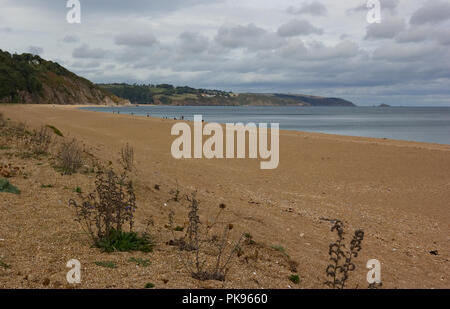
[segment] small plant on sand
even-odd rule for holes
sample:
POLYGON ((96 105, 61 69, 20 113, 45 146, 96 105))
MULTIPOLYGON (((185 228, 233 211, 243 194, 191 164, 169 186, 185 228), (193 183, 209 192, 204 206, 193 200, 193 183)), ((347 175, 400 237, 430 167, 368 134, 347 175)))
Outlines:
POLYGON ((253 236, 249 233, 245 233, 244 235, 245 239, 245 244, 249 245, 253 245, 257 243, 253 240, 253 236))
POLYGON ((334 220, 334 224, 331 229, 332 232, 336 231, 338 238, 335 242, 330 244, 329 249, 329 253, 331 264, 326 269, 326 275, 331 279, 324 283, 335 289, 344 289, 350 273, 356 269, 355 265, 352 260, 357 257, 362 248, 361 245, 364 238, 364 232, 361 230, 356 230, 350 244, 348 249, 344 243, 344 225, 342 221, 338 220, 334 220))
POLYGON ((46 127, 52 130, 55 135, 62 137, 64 136, 62 132, 54 126, 52 125, 46 125, 46 127))
POLYGON ((6 263, 1 260, 0 261, 0 267, 4 268, 5 269, 9 269, 10 267, 10 265, 6 263))
POLYGON ((32 151, 33 153, 38 155, 47 154, 49 150, 49 148, 52 142, 52 137, 50 132, 48 128, 44 126, 41 126, 39 130, 34 130, 30 137, 29 143, 32 151))
POLYGON ((135 263, 137 266, 146 267, 150 266, 151 264, 150 260, 146 259, 138 258, 134 258, 134 257, 129 259, 129 262, 135 263))
POLYGON ((147 284, 143 287, 146 289, 151 289, 155 287, 155 284, 151 283, 145 283, 147 284))
POLYGON ((289 279, 292 283, 296 284, 299 284, 300 282, 300 277, 298 275, 294 274, 293 273, 290 277, 289 275, 289 279))
POLYGON ((128 143, 121 149, 120 156, 121 154, 119 161, 125 171, 132 172, 134 165, 134 150, 132 146, 131 147, 128 143))
POLYGON ((176 182, 176 188, 170 191, 169 193, 173 195, 167 202, 173 201, 179 203, 181 199, 180 197, 181 191, 179 190, 178 179, 176 182))
POLYGON ((70 175, 76 172, 83 164, 83 159, 82 154, 83 152, 77 140, 73 139, 68 142, 65 141, 61 144, 57 158, 59 162, 59 167, 64 175, 70 175))
POLYGON ((101 267, 113 269, 117 268, 116 264, 114 262, 110 261, 101 261, 99 262, 94 262, 94 264, 101 267))
POLYGON ((286 249, 283 246, 279 245, 274 245, 270 247, 273 249, 281 253, 287 257, 288 257, 290 256, 286 253, 286 249))
MULTIPOLYGON (((182 255, 181 259, 186 269, 191 275, 195 279, 203 281, 210 280, 224 281, 229 270, 229 266, 235 254, 239 251, 240 245, 244 237, 244 234, 234 243, 230 240, 232 231, 234 227, 233 225, 219 222, 219 218, 225 208, 224 204, 220 205, 219 210, 214 220, 206 224, 202 224, 199 217, 199 203, 194 192, 192 196, 187 198, 190 203, 188 218, 189 222, 184 237, 180 239, 176 239, 173 233, 174 240, 170 244, 178 246, 179 250, 182 255)), ((172 211, 169 216, 169 228, 174 234, 173 219, 174 214, 172 211)))
POLYGON ((118 251, 139 251, 148 252, 152 250, 152 243, 150 237, 146 234, 141 237, 132 231, 134 224, 134 214, 137 207, 132 181, 128 179, 125 173, 118 175, 111 169, 98 173, 95 184, 96 188, 95 192, 85 196, 80 195, 82 199, 81 203, 71 199, 68 204, 76 210, 76 221, 80 223, 85 232, 89 235, 96 246, 107 252, 118 251), (130 231, 126 232, 122 229, 127 225, 130 231))
POLYGON ((23 136, 27 135, 28 131, 27 130, 27 124, 24 122, 18 122, 13 124, 12 128, 15 134, 20 137, 23 136))
POLYGON ((134 232, 130 232, 118 231, 113 229, 107 236, 100 239, 96 242, 96 246, 101 249, 105 252, 112 252, 117 251, 121 252, 138 251, 147 252, 151 252, 153 248, 152 242, 148 235, 138 236, 138 234, 134 232))
POLYGON ((10 184, 8 180, 3 178, 0 178, 0 192, 18 194, 20 194, 20 190, 16 188, 16 187, 11 184, 10 184))

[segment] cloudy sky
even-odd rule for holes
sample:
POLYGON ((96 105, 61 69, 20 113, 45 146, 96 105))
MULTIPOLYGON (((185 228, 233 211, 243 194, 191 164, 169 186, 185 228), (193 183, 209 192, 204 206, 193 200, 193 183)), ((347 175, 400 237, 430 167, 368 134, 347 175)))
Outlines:
POLYGON ((450 106, 450 0, 381 0, 381 24, 369 24, 367 20, 367 0, 128 0, 81 0, 81 24, 69 24, 66 19, 68 11, 67 0, 0 0, 0 49, 18 53, 31 52, 59 63, 78 74, 95 82, 162 83, 245 92, 270 92, 299 93, 341 97, 352 101, 359 105, 371 105, 385 103, 395 105, 450 106))

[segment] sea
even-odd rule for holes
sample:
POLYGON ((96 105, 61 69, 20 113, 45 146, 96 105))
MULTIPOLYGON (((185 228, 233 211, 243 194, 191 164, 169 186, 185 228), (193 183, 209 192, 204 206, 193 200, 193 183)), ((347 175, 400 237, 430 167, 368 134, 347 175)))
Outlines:
POLYGON ((99 112, 130 114, 138 116, 163 118, 193 120, 194 115, 201 115, 206 122, 231 123, 279 123, 280 129, 309 132, 314 132, 352 136, 395 139, 399 140, 445 144, 450 145, 450 107, 312 107, 290 106, 225 106, 128 106, 126 107, 82 107, 81 109, 99 112))

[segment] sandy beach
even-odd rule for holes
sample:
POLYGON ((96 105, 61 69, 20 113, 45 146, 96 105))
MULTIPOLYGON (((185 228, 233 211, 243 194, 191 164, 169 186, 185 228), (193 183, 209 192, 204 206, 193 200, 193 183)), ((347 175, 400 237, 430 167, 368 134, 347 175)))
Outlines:
MULTIPOLYGON (((349 288, 367 288, 366 264, 369 259, 378 259, 382 266, 383 288, 449 288, 450 223, 450 146, 444 145, 285 131, 280 132, 280 161, 277 169, 264 171, 259 168, 260 161, 247 159, 199 160, 174 160, 170 151, 174 137, 169 134, 175 121, 135 116, 100 113, 78 110, 74 106, 0 105, 0 112, 12 120, 26 122, 31 129, 44 125, 53 125, 63 132, 66 138, 75 137, 83 143, 88 151, 105 162, 116 164, 120 149, 127 143, 134 147, 136 171, 136 193, 138 201, 136 229, 144 229, 146 217, 154 216, 155 251, 149 254, 115 253, 109 255, 92 248, 73 217, 73 212, 67 205, 69 199, 75 197, 73 187, 80 186, 86 192, 92 191, 95 178, 91 175, 62 176, 43 159, 44 164, 7 155, 8 150, 0 150, 1 163, 11 162, 25 167, 29 177, 19 177, 12 180, 22 191, 22 195, 0 194, 0 258, 12 266, 7 269, 0 268, 0 288, 19 288, 68 287, 65 280, 67 260, 78 258, 84 267, 81 288, 141 288, 150 281, 160 288, 324 288, 325 270, 328 264, 328 245, 336 238, 327 219, 339 219, 345 222, 349 233, 361 228, 366 233, 362 250, 348 284, 349 288), (170 208, 175 211, 180 225, 184 223, 183 207, 171 202, 164 206, 177 182, 184 195, 197 190, 203 217, 211 216, 221 202, 227 205, 226 219, 234 224, 236 231, 249 232, 261 247, 258 260, 244 262, 244 256, 233 262, 227 282, 199 281, 192 279, 183 268, 175 248, 165 245, 171 236, 165 229, 170 208), (299 285, 292 284, 287 278, 291 273, 283 253, 269 249, 274 246, 282 246, 289 258, 298 262, 299 285), (126 262, 133 256, 147 257, 152 261, 151 267, 141 268, 126 262), (111 270, 98 268, 92 263, 99 260, 115 260, 120 267, 111 270), (55 187, 44 191, 40 185, 52 183, 55 187), (154 190, 154 184, 160 184, 161 190, 154 190)), ((253 254, 257 249, 249 247, 244 254, 253 254)))

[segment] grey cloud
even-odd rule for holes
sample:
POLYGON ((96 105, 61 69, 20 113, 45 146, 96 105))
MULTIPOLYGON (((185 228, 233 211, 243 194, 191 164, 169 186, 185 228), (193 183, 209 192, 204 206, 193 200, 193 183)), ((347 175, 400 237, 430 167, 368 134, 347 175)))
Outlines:
POLYGON ((71 66, 72 68, 77 69, 89 69, 96 68, 100 67, 100 63, 96 61, 94 62, 87 62, 77 61, 71 64, 71 66))
POLYGON ((422 42, 427 40, 430 39, 432 33, 432 29, 421 27, 415 27, 409 29, 405 31, 400 32, 395 38, 398 43, 403 43, 422 42))
POLYGON ((323 30, 316 27, 312 25, 312 24, 305 20, 293 20, 279 27, 278 32, 279 35, 283 37, 290 37, 302 35, 316 34, 320 35, 323 34, 323 30))
POLYGON ((207 50, 209 43, 209 39, 205 36, 198 34, 200 33, 195 33, 187 31, 180 34, 178 38, 180 43, 179 47, 179 51, 183 53, 199 53, 204 52, 207 50))
POLYGON ((249 24, 245 26, 240 25, 236 26, 224 26, 220 27, 215 38, 215 41, 224 47, 231 48, 246 48, 250 50, 255 50, 274 49, 285 42, 275 34, 277 33, 271 33, 253 24, 249 24))
POLYGON ((399 62, 406 62, 417 61, 424 62, 424 61, 448 56, 449 52, 444 48, 436 46, 432 44, 404 44, 388 43, 390 44, 385 44, 374 51, 373 56, 375 59, 382 60, 394 61, 399 62))
POLYGON ((146 47, 152 46, 157 43, 157 40, 155 36, 151 34, 120 34, 115 37, 115 42, 117 45, 136 46, 148 46, 146 47))
POLYGON ((314 1, 314 2, 304 4, 299 8, 289 7, 287 11, 291 14, 309 14, 315 16, 327 16, 328 12, 326 7, 318 1, 314 1))
POLYGON ((381 5, 381 9, 383 10, 394 11, 396 10, 399 4, 400 0, 380 0, 381 5))
POLYGON ((67 35, 60 39, 61 42, 71 44, 69 43, 74 43, 79 42, 79 39, 76 37, 71 35, 67 35))
MULTIPOLYGON (((184 8, 199 5, 208 5, 225 1, 223 0, 150 0, 135 0, 131 1, 115 0, 94 0, 86 1, 80 0, 83 14, 90 15, 96 15, 100 12, 103 14, 119 14, 130 13, 137 16, 150 15, 173 11, 184 8)), ((4 0, 8 6, 23 7, 30 7, 47 11, 56 11, 63 12, 67 11, 66 5, 67 1, 43 0, 38 1, 30 0, 4 0)))
POLYGON ((435 35, 438 41, 439 42, 444 45, 450 45, 450 30, 448 29, 443 29, 438 31, 437 31, 435 35))
POLYGON ((426 3, 413 14, 410 20, 410 24, 415 25, 421 25, 429 23, 432 24, 438 23, 450 19, 450 3, 446 2, 433 0, 434 1, 426 1, 426 3))
POLYGON ((366 39, 391 39, 395 37, 398 33, 405 29, 405 23, 403 19, 394 17, 390 17, 388 18, 384 18, 382 22, 378 23, 370 24, 367 28, 366 39))
POLYGON ((36 46, 29 46, 28 49, 27 49, 29 53, 36 55, 42 55, 44 53, 44 49, 40 47, 36 46))
POLYGON ((92 48, 92 49, 86 44, 74 49, 72 55, 75 58, 91 58, 95 59, 104 58, 106 55, 106 51, 100 48, 92 48))
POLYGON ((399 43, 412 43, 429 42, 434 41, 439 43, 443 45, 450 45, 450 29, 437 28, 428 26, 413 26, 408 29, 399 33, 394 40, 399 43))

